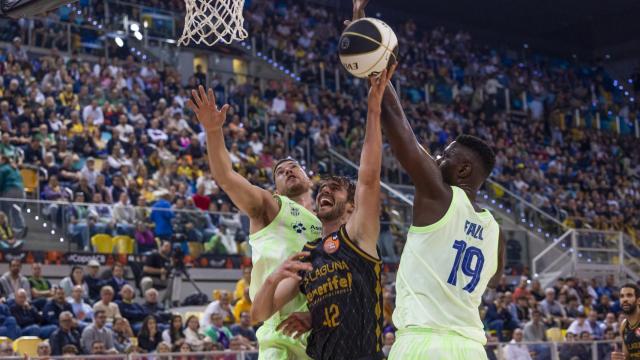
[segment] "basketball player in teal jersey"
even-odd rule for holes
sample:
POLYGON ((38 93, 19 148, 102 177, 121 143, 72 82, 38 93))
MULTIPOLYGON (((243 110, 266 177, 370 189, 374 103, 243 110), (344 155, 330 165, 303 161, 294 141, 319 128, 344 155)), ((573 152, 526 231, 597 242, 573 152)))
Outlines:
POLYGON ((630 283, 623 285, 620 289, 620 301, 622 310, 626 317, 620 324, 620 332, 623 341, 622 352, 613 352, 611 355, 611 360, 623 360, 640 359, 640 308, 638 305, 640 290, 636 284, 630 283))
POLYGON ((252 306, 252 317, 257 320, 268 317, 301 292, 305 294, 311 315, 311 332, 308 343, 307 354, 317 360, 352 360, 363 359, 372 360, 385 358, 382 349, 382 314, 381 263, 376 246, 379 234, 380 196, 380 173, 382 154, 382 137, 380 125, 380 106, 385 87, 393 73, 393 69, 383 71, 379 78, 371 79, 365 136, 356 186, 344 178, 333 177, 321 183, 316 200, 318 216, 322 221, 323 229, 322 237, 305 245, 302 253, 292 256, 270 276, 259 291, 252 306), (304 257, 308 262, 301 262, 304 257))
MULTIPOLYGON (((453 360, 486 359, 484 346, 486 339, 478 309, 486 286, 496 286, 502 272, 504 257, 504 239, 492 214, 476 205, 476 194, 492 170, 495 162, 495 155, 488 145, 477 137, 463 135, 447 146, 442 155, 434 159, 418 142, 405 115, 393 86, 389 83, 384 94, 381 117, 382 126, 393 152, 414 183, 415 189, 412 225, 409 230, 396 278, 396 308, 393 315, 394 325, 399 329, 389 357, 393 360, 453 360)), ((367 0, 354 0, 354 20, 363 16, 367 0)))
MULTIPOLYGON (((212 88, 206 93, 201 85, 198 92, 192 91, 193 101, 189 100, 188 105, 194 112, 206 132, 208 158, 213 177, 217 183, 239 209, 250 217, 250 239, 253 266, 250 285, 250 298, 254 298, 257 291, 268 276, 284 261, 291 255, 297 252, 308 242, 321 235, 321 223, 313 212, 312 183, 298 163, 292 159, 279 160, 274 167, 273 174, 276 190, 275 195, 252 184, 233 169, 229 154, 224 144, 223 127, 229 105, 224 105, 221 109, 217 109, 212 88)), ((285 335, 275 328, 292 313, 307 311, 305 297, 300 295, 294 298, 284 307, 264 322, 257 332, 260 360, 306 359, 306 336, 296 339, 285 335)))

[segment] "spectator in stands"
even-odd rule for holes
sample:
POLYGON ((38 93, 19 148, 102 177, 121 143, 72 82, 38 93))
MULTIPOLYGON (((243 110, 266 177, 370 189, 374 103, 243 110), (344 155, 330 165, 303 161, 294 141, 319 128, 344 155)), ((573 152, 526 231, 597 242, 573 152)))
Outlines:
POLYGON ((498 338, 501 342, 506 341, 503 330, 510 330, 515 328, 515 322, 511 314, 505 306, 506 295, 501 295, 493 302, 495 303, 489 305, 485 317, 485 321, 489 330, 495 330, 498 338))
POLYGON ((212 341, 219 344, 225 349, 229 349, 230 342, 233 337, 231 332, 223 323, 223 317, 222 313, 218 312, 213 312, 210 316, 210 321, 209 321, 211 325, 207 327, 205 334, 212 341))
POLYGON ((235 318, 230 303, 230 294, 226 289, 220 292, 220 300, 215 300, 208 305, 204 312, 201 320, 201 324, 203 328, 208 328, 211 324, 211 314, 216 313, 221 315, 223 319, 223 323, 230 325, 236 323, 235 318))
POLYGON ((7 299, 13 299, 18 289, 24 289, 27 293, 27 299, 31 301, 31 291, 30 284, 27 278, 21 274, 22 263, 20 259, 15 258, 10 261, 9 271, 4 274, 0 278, 0 297, 3 297, 7 299))
POLYGON ((66 208, 67 213, 66 217, 69 222, 68 231, 70 235, 78 245, 79 249, 89 250, 91 232, 95 232, 95 229, 90 228, 89 215, 88 207, 84 204, 87 198, 84 192, 80 191, 75 193, 74 203, 68 205, 66 208))
MULTIPOLYGON (((112 274, 111 278, 105 281, 105 285, 108 285, 112 287, 115 293, 114 299, 117 300, 121 299, 121 292, 124 286, 128 284, 124 276, 124 267, 120 262, 115 262, 112 268, 112 274)), ((128 318, 131 320, 127 315, 122 315, 128 318)))
POLYGON ((183 331, 183 325, 182 316, 179 314, 175 314, 171 316, 169 328, 162 332, 162 341, 173 344, 174 347, 180 347, 185 341, 185 335, 183 331))
POLYGON ((604 338, 604 333, 605 329, 604 324, 600 321, 598 319, 598 314, 594 311, 592 311, 588 313, 588 318, 587 322, 591 328, 592 330, 592 337, 596 340, 603 340, 604 338))
POLYGON ((588 333, 589 335, 592 333, 592 329, 590 325, 586 320, 586 317, 584 313, 578 313, 576 319, 570 325, 567 331, 579 336, 584 332, 588 333))
POLYGON ((11 339, 15 339, 19 337, 21 332, 20 328, 17 324, 16 319, 11 315, 10 307, 5 304, 3 298, 0 298, 0 336, 7 337, 11 339))
POLYGON ((73 314, 73 309, 70 304, 66 300, 66 298, 64 290, 58 286, 53 287, 54 295, 51 299, 48 300, 44 307, 43 311, 43 315, 47 324, 58 326, 58 321, 60 313, 67 311, 73 314))
POLYGON ((235 303, 233 310, 234 317, 236 320, 236 322, 241 322, 241 313, 245 312, 250 313, 252 304, 249 294, 249 289, 247 286, 244 290, 244 297, 239 300, 235 303))
POLYGON ((384 355, 384 356, 388 357, 391 349, 393 345, 395 342, 395 334, 392 332, 388 332, 384 334, 383 341, 383 346, 382 351, 384 355))
POLYGON ((42 310, 48 299, 54 295, 51 284, 48 280, 42 277, 42 264, 38 262, 32 264, 32 276, 28 278, 29 283, 31 288, 31 300, 32 305, 38 309, 42 310))
POLYGON ((244 311, 239 315, 240 322, 239 324, 235 324, 231 326, 230 330, 233 336, 241 336, 249 342, 253 347, 257 347, 257 340, 255 332, 251 325, 251 319, 250 312, 244 311))
POLYGON ((81 338, 81 344, 82 348, 85 353, 92 353, 92 347, 94 342, 99 341, 103 342, 106 350, 114 349, 113 334, 111 330, 106 326, 107 322, 107 314, 102 310, 94 310, 94 322, 83 330, 81 338))
MULTIPOLYGON (((156 348, 156 354, 168 353, 172 353, 172 348, 171 344, 164 342, 160 342, 156 348)), ((160 360, 166 360, 170 358, 168 357, 162 357, 158 356, 157 359, 160 360)))
POLYGON ((120 353, 126 353, 132 346, 132 340, 130 340, 134 337, 134 333, 131 328, 127 319, 122 317, 119 317, 114 320, 113 326, 114 348, 120 353))
POLYGON ((567 323, 567 318, 564 306, 562 304, 555 300, 556 292, 553 288, 549 288, 545 290, 545 298, 540 304, 542 310, 545 318, 545 323, 552 320, 552 324, 546 324, 549 325, 554 325, 558 327, 562 327, 563 323, 567 323))
POLYGON ((104 285, 104 281, 98 277, 98 273, 100 268, 100 264, 97 260, 93 259, 88 261, 87 268, 88 270, 84 277, 83 281, 87 284, 88 290, 88 296, 92 303, 93 302, 97 301, 100 297, 101 290, 104 285))
POLYGON ((200 322, 197 316, 192 315, 187 318, 186 325, 184 332, 185 338, 185 342, 189 343, 195 352, 202 351, 205 347, 205 343, 210 340, 207 336, 203 335, 200 331, 200 322))
POLYGON ((595 305, 594 309, 599 315, 603 315, 613 311, 613 307, 613 303, 612 305, 610 296, 605 293, 603 293, 600 297, 599 302, 595 305))
POLYGON ((16 235, 12 227, 9 223, 9 221, 5 213, 0 211, 0 249, 17 249, 21 247, 24 241, 16 239, 16 235))
POLYGON ((102 193, 96 192, 93 199, 93 204, 88 207, 90 226, 93 225, 96 233, 102 233, 112 235, 115 228, 115 223, 112 212, 112 207, 104 204, 108 202, 103 200, 102 193))
POLYGON ((106 321, 108 324, 112 324, 115 318, 121 316, 118 305, 113 302, 114 295, 114 291, 112 287, 107 285, 102 287, 100 294, 100 300, 94 304, 93 308, 94 312, 94 320, 95 322, 95 317, 98 311, 103 311, 106 316, 106 321))
POLYGON ((78 285, 82 287, 84 292, 87 293, 89 292, 88 284, 84 280, 84 272, 81 266, 72 266, 69 276, 63 278, 60 282, 60 286, 63 290, 66 297, 71 297, 73 288, 78 285))
POLYGON ((576 344, 575 341, 579 339, 575 334, 567 332, 566 336, 566 340, 564 344, 559 347, 559 352, 560 358, 565 359, 588 359, 587 350, 582 344, 576 344))
POLYGON ((516 328, 513 334, 513 338, 510 343, 506 346, 505 350, 506 358, 512 360, 532 360, 531 356, 527 347, 527 345, 520 344, 523 339, 523 333, 522 329, 516 328))
POLYGON ((21 62, 27 62, 29 59, 26 51, 22 46, 22 38, 18 36, 17 36, 13 38, 11 48, 10 46, 9 51, 8 53, 13 56, 16 61, 21 62))
MULTIPOLYGON (((16 209, 13 205, 21 205, 22 201, 25 197, 25 190, 23 179, 15 163, 6 155, 2 155, 0 158, 0 197, 16 199, 16 202, 4 201, 0 203, 0 208, 4 214, 6 214, 12 222, 9 225, 15 233, 21 233, 27 228, 22 213, 16 209)), ((13 246, 10 242, 9 245, 13 246)))
POLYGON ((202 242, 202 233, 197 228, 197 221, 198 213, 194 213, 185 208, 185 199, 178 197, 174 206, 174 213, 175 215, 172 219, 172 224, 175 235, 180 241, 189 241, 202 242))
POLYGON ((74 316, 77 320, 78 327, 82 330, 92 322, 93 316, 93 310, 91 306, 84 301, 84 295, 85 295, 83 287, 79 285, 75 285, 72 291, 72 296, 67 299, 68 303, 71 305, 74 316))
POLYGON ((71 344, 63 346, 62 351, 63 358, 64 357, 73 357, 77 356, 80 352, 79 353, 79 348, 74 345, 69 345, 71 344))
POLYGON ((136 229, 134 234, 138 247, 138 253, 142 253, 142 254, 151 252, 157 249, 157 245, 152 231, 150 230, 145 222, 139 221, 136 225, 136 229))
POLYGON ((80 332, 73 327, 73 315, 66 311, 59 314, 59 327, 53 332, 49 338, 49 342, 52 346, 51 353, 55 356, 63 355, 63 348, 68 345, 73 345, 77 348, 80 348, 80 342, 81 336, 80 332))
POLYGON ((52 355, 52 351, 51 347, 49 343, 45 341, 41 341, 37 346, 37 356, 39 360, 49 360, 51 355, 52 355))
POLYGON ((147 257, 143 270, 143 275, 144 277, 141 281, 141 289, 146 292, 146 290, 152 287, 158 289, 165 289, 168 285, 168 278, 171 265, 171 261, 170 257, 171 253, 171 243, 164 240, 159 251, 155 251, 147 257))
POLYGON ((114 220, 117 225, 118 233, 127 235, 131 236, 134 234, 135 210, 133 206, 129 204, 129 196, 125 190, 119 194, 119 199, 118 203, 114 205, 113 216, 114 220))
POLYGON ((154 316, 148 315, 144 320, 141 328, 138 334, 138 346, 142 349, 148 352, 152 352, 162 340, 162 335, 157 326, 157 322, 154 316))
POLYGON ((20 336, 37 336, 43 338, 48 338, 53 331, 58 327, 54 325, 45 325, 45 320, 34 307, 29 304, 27 297, 27 292, 23 289, 19 289, 15 295, 15 302, 10 308, 11 315, 15 318, 17 324, 20 328, 20 336))
POLYGON ((157 289, 152 288, 145 291, 145 301, 142 306, 148 314, 155 316, 158 321, 164 324, 170 320, 171 314, 165 311, 164 307, 158 300, 159 295, 157 289))
POLYGON ((532 309, 531 314, 532 319, 525 324, 523 333, 525 341, 530 342, 541 342, 546 341, 546 328, 542 320, 542 316, 541 312, 537 309, 532 309))
POLYGON ((171 221, 174 217, 174 213, 171 209, 171 202, 170 204, 171 194, 166 190, 159 190, 153 194, 156 199, 158 199, 152 206, 152 210, 150 218, 155 224, 155 236, 164 240, 170 240, 173 234, 173 230, 171 221))
POLYGON ((107 350, 105 342, 100 340, 96 340, 91 343, 90 354, 93 355, 105 355, 107 354, 107 350))
POLYGON ((133 288, 127 284, 122 287, 121 294, 121 300, 116 301, 121 315, 127 319, 128 319, 134 332, 139 333, 142 323, 149 314, 141 305, 134 302, 135 292, 133 288))
POLYGON ((234 303, 241 299, 245 298, 245 289, 248 289, 250 285, 252 266, 248 265, 242 268, 242 276, 236 283, 235 289, 233 294, 234 296, 234 303))

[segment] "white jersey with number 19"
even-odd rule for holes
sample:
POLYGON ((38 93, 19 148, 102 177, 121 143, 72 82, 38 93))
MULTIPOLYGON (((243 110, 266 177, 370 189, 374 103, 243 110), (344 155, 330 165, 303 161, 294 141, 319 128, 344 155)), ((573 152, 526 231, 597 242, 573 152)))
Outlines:
POLYGON ((396 308, 393 314, 393 322, 399 329, 413 327, 453 331, 460 335, 485 344, 486 340, 478 308, 481 302, 481 298, 490 280, 496 272, 498 263, 498 248, 499 226, 489 211, 477 212, 463 190, 457 187, 452 187, 453 194, 451 203, 445 215, 436 223, 423 227, 412 226, 409 231, 406 244, 403 251, 396 280, 396 308))

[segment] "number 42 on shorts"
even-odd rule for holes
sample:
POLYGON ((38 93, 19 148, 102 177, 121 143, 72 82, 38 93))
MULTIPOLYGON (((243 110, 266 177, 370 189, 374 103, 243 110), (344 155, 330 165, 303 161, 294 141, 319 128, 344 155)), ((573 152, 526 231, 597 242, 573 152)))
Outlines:
POLYGON ((463 289, 471 294, 474 291, 480 280, 484 261, 484 257, 481 249, 473 246, 467 246, 466 242, 462 240, 456 240, 453 245, 453 249, 456 249, 456 254, 452 269, 447 282, 455 287, 459 278, 457 278, 459 268, 461 267, 463 274, 471 278, 470 282, 465 285, 463 289), (474 263, 474 257, 476 260, 474 263))

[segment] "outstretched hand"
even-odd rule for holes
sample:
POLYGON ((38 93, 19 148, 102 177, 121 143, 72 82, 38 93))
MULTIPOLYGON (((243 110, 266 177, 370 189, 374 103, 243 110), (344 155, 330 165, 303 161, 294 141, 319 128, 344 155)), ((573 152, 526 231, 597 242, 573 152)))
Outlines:
POLYGON ((288 336, 292 337, 296 339, 303 335, 305 333, 311 330, 311 316, 309 312, 295 312, 290 314, 287 318, 278 325, 277 330, 288 336))
POLYGON ((222 129, 221 128, 226 119, 226 114, 229 108, 229 104, 225 104, 221 109, 217 108, 214 92, 210 87, 207 93, 201 84, 197 91, 192 89, 192 94, 193 100, 187 100, 187 107, 195 113, 198 120, 206 132, 222 129))
POLYGON ((381 111, 381 104, 384 92, 388 83, 389 83, 397 66, 397 62, 396 64, 392 65, 390 69, 385 69, 382 73, 377 76, 370 76, 369 81, 371 86, 369 91, 368 100, 368 106, 369 110, 374 110, 381 111))

